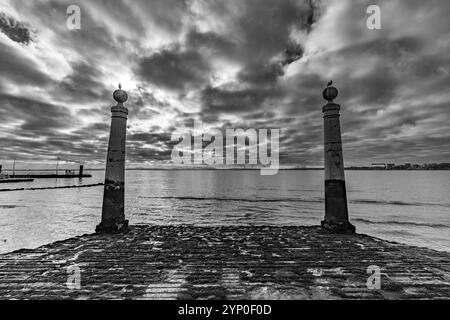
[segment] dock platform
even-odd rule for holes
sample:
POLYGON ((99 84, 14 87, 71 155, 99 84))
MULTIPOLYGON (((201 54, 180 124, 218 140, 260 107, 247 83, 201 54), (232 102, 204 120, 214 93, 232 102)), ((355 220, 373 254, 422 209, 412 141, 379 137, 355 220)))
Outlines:
POLYGON ((93 176, 89 174, 78 175, 78 174, 51 174, 29 174, 27 175, 14 175, 10 176, 11 178, 18 179, 29 178, 38 179, 42 179, 61 178, 89 178, 93 176))
POLYGON ((10 178, 8 179, 0 179, 0 184, 3 183, 11 183, 28 182, 32 182, 35 180, 32 178, 10 178))
POLYGON ((0 255, 0 299, 270 299, 450 299, 450 253, 393 243, 364 235, 332 235, 317 227, 234 226, 223 227, 167 226, 136 225, 125 234, 111 235, 89 234, 46 245, 33 250, 25 249, 6 254, 0 255), (379 289, 367 286, 369 266, 379 266, 381 273, 379 289), (71 269, 80 268, 80 289, 69 288, 66 283, 71 269))

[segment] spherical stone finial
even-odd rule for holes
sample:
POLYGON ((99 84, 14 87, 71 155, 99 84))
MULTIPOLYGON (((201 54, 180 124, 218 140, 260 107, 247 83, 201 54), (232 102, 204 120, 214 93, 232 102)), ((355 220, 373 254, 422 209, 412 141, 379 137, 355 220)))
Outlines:
POLYGON ((334 83, 331 81, 330 81, 327 86, 327 87, 323 92, 323 98, 329 102, 333 102, 333 101, 338 95, 338 89, 331 85, 334 83))
POLYGON ((122 90, 121 85, 120 83, 119 85, 119 89, 114 91, 113 96, 114 100, 120 104, 121 104, 125 103, 128 99, 128 95, 127 95, 126 91, 122 90))

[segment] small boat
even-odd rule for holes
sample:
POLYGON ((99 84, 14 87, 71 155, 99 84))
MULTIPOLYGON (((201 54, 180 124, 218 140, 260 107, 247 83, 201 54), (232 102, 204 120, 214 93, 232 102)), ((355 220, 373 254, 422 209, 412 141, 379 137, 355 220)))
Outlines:
POLYGON ((32 178, 10 178, 9 175, 8 175, 4 173, 0 173, 0 183, 12 183, 27 182, 31 182, 35 180, 32 178))

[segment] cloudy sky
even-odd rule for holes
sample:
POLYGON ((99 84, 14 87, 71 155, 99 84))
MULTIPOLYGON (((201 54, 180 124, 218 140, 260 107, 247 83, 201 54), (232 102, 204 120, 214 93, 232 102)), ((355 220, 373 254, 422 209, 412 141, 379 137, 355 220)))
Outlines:
POLYGON ((341 104, 344 151, 346 165, 362 165, 374 162, 450 162, 450 44, 449 1, 397 0, 382 1, 302 0, 173 0, 59 1, 0 0, 0 160, 5 164, 15 156, 21 161, 48 162, 59 156, 99 165, 105 160, 113 91, 120 81, 130 95, 127 149, 129 165, 150 167, 170 164, 171 134, 174 130, 192 127, 193 120, 202 120, 206 131, 227 128, 281 128, 280 159, 282 165, 317 166, 323 162, 322 91, 328 81, 333 79, 340 92, 337 102, 341 104), (368 30, 366 8, 372 4, 381 6, 382 30, 368 30), (69 30, 66 25, 68 6, 73 4, 81 7, 81 30, 69 30))

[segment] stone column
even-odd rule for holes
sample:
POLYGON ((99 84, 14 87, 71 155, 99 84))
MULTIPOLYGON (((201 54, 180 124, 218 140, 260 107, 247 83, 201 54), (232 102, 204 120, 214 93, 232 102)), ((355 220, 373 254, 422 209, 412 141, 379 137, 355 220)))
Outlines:
POLYGON ((349 222, 348 213, 344 167, 341 137, 340 120, 340 106, 332 101, 338 96, 338 90, 333 86, 331 81, 328 86, 323 92, 323 98, 329 102, 323 107, 324 119, 324 141, 325 183, 325 217, 322 223, 322 228, 335 233, 355 233, 355 227, 349 222))
POLYGON ((124 207, 125 175, 125 152, 127 121, 128 109, 122 104, 128 100, 128 94, 122 90, 119 84, 119 90, 114 91, 113 96, 118 105, 111 107, 112 115, 106 167, 105 181, 101 224, 96 227, 96 233, 114 233, 126 231, 128 227, 128 220, 125 219, 124 207))

